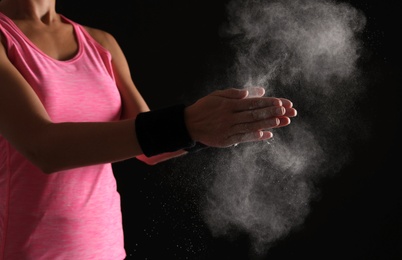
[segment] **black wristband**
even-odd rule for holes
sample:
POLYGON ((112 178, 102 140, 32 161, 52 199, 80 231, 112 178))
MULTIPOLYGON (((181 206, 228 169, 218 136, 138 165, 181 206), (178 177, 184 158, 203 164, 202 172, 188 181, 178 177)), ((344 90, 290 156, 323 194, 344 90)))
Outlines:
POLYGON ((140 113, 135 120, 135 126, 138 142, 144 154, 148 157, 167 152, 171 152, 192 147, 196 144, 191 138, 185 125, 184 114, 185 105, 181 104, 161 109, 140 113))

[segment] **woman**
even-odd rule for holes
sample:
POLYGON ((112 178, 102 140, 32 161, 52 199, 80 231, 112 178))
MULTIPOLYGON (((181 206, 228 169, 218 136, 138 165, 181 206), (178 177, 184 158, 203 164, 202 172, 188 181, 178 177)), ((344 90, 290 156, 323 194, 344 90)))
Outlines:
POLYGON ((291 117, 296 116, 296 111, 288 99, 264 97, 263 88, 253 88, 248 90, 230 89, 213 92, 188 107, 180 105, 151 112, 133 83, 125 56, 113 36, 101 30, 82 26, 57 13, 55 0, 1 0, 0 5, 0 109, 0 259, 98 259, 125 259, 119 195, 116 190, 116 185, 110 163, 135 157, 151 165, 175 157, 183 155, 192 150, 196 143, 214 147, 227 147, 240 142, 260 141, 273 137, 267 129, 288 126, 291 117))

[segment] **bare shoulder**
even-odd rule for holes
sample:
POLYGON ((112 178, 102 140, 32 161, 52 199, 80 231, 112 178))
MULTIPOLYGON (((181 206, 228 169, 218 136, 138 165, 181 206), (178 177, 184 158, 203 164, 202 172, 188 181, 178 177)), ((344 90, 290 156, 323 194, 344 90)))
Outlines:
POLYGON ((109 50, 113 50, 117 46, 117 42, 113 35, 103 30, 98 29, 86 26, 84 26, 84 29, 99 43, 104 47, 109 50))

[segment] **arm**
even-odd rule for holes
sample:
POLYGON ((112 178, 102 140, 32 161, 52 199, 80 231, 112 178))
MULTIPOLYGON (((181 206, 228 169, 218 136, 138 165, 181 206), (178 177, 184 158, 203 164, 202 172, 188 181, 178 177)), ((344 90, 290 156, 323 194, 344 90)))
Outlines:
MULTIPOLYGON (((128 68, 120 50, 111 37, 103 35, 103 44, 111 50, 118 84, 123 97, 124 113, 125 118, 117 122, 69 123, 53 123, 39 99, 26 81, 8 59, 3 45, 0 43, 0 133, 20 152, 33 163, 47 173, 78 167, 102 163, 114 162, 138 156, 143 158, 142 151, 135 134, 135 126, 134 121, 137 114, 149 110, 136 89, 129 76, 128 68)), ((270 133, 260 130, 283 126, 289 123, 288 116, 295 114, 295 109, 282 107, 285 102, 275 98, 256 98, 246 99, 249 91, 230 89, 212 93, 187 108, 185 112, 186 122, 190 135, 195 140, 210 146, 223 147, 236 143, 270 138, 270 133), (285 110, 280 117, 274 111, 279 107, 285 110)), ((185 151, 178 151, 164 155, 159 155, 152 160, 146 159, 153 163, 181 155, 185 151)))
MULTIPOLYGON (((186 124, 192 138, 197 141, 208 145, 221 147, 228 146, 234 143, 264 140, 272 137, 272 133, 268 131, 258 131, 261 129, 265 129, 281 127, 288 125, 290 121, 289 117, 295 116, 296 112, 292 107, 292 103, 288 100, 284 99, 268 98, 260 99, 266 92, 261 88, 250 88, 249 91, 243 90, 230 89, 222 91, 217 91, 188 107, 185 112, 186 124), (273 112, 278 106, 282 106, 285 110, 280 115, 273 112), (247 122, 244 125, 244 119, 251 121, 255 120, 258 121, 253 126, 247 122), (239 109, 239 101, 243 101, 242 106, 244 107, 239 109), (274 106, 268 112, 266 106, 274 106), (245 109, 252 112, 241 113, 243 109, 245 109), (246 118, 251 116, 251 120, 246 118), (256 126, 258 130, 253 130, 256 126), (215 140, 210 140, 212 136, 215 140), (242 100, 248 98, 248 101, 242 100), (218 113, 215 111, 223 111, 218 113)), ((131 77, 129 67, 123 53, 115 39, 109 34, 96 29, 87 28, 88 32, 101 44, 112 53, 112 62, 117 84, 122 95, 123 103, 123 118, 134 118, 141 112, 149 111, 148 107, 136 88, 131 77)), ((142 155, 137 156, 138 159, 152 165, 188 153, 183 150, 173 152, 165 153, 149 157, 142 155)))

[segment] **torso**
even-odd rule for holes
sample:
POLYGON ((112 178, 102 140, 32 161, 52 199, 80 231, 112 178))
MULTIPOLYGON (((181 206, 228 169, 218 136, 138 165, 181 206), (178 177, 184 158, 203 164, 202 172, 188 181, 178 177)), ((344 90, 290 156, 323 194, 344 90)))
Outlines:
MULTIPOLYGON (((0 136, 0 255, 4 254, 6 259, 125 259, 119 194, 116 190, 116 184, 110 164, 102 164, 85 167, 80 167, 50 175, 44 174, 8 143, 4 137, 0 136), (3 230, 9 231, 6 240, 3 230), (49 248, 43 250, 44 242, 49 248)), ((114 79, 111 74, 112 68, 109 54, 93 42, 78 26, 67 23, 61 17, 49 27, 44 23, 11 19, 30 42, 20 37, 20 33, 15 33, 15 26, 8 26, 1 38, 5 41, 5 35, 12 41, 13 45, 0 45, 0 58, 7 59, 3 52, 7 50, 11 61, 39 97, 49 116, 53 122, 104 122, 115 121, 120 118, 121 98, 114 79), (32 48, 32 44, 49 57, 59 60, 67 60, 78 56, 71 62, 58 62, 46 57, 32 48), (68 80, 74 75, 74 80, 68 80), (78 42, 75 35, 80 37, 78 42)), ((90 28, 91 35, 96 34, 98 39, 102 39, 104 32, 90 28)))

